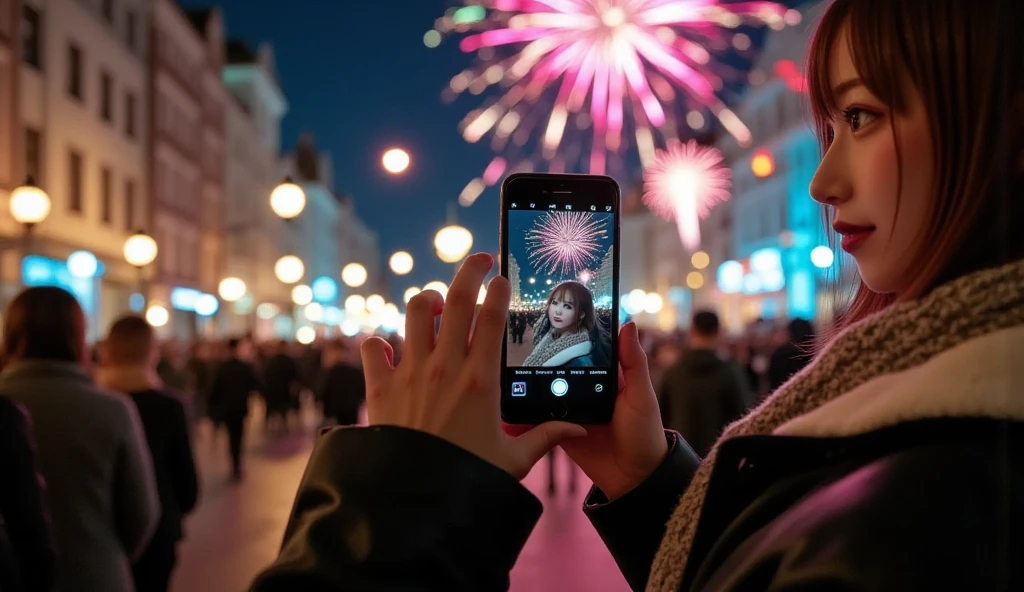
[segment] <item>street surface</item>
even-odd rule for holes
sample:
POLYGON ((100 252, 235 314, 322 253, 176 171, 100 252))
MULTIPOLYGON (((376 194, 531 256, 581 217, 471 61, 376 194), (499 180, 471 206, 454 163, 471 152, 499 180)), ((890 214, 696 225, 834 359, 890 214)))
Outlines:
MULTIPOLYGON (((258 572, 276 557, 292 501, 312 446, 315 420, 309 408, 304 414, 304 429, 296 427, 291 435, 275 439, 264 436, 262 409, 255 406, 246 434, 245 479, 239 484, 230 483, 226 433, 214 435, 209 424, 203 421, 197 428, 195 448, 202 484, 200 505, 186 523, 186 538, 179 548, 179 562, 172 588, 173 592, 225 592, 246 590, 258 572)), ((542 460, 523 482, 545 503, 545 510, 512 573, 512 591, 517 592, 622 592, 629 589, 612 559, 581 510, 582 501, 590 482, 579 472, 576 494, 568 493, 568 458, 559 449, 556 460, 560 490, 551 498, 547 494, 548 460, 542 460)))

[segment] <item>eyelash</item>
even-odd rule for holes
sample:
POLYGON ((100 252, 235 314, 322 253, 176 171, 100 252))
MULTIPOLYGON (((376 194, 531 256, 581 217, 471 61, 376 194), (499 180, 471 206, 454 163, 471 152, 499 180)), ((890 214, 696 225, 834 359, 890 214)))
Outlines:
MULTIPOLYGON (((876 113, 861 107, 851 107, 844 110, 839 120, 845 123, 851 127, 851 132, 856 133, 863 130, 865 123, 859 123, 857 129, 853 129, 853 121, 855 116, 859 119, 865 114, 871 117, 879 117, 876 113)), ((835 137, 835 125, 829 127, 827 132, 828 136, 828 145, 831 145, 835 137)), ((868 124, 872 122, 870 120, 868 124)))

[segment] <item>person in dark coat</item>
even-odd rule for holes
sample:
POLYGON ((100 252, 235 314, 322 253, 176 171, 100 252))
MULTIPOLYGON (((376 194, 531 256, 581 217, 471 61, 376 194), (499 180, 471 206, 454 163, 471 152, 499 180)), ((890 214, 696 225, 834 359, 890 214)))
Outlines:
POLYGON ((0 481, 4 482, 0 489, 0 589, 13 592, 47 591, 53 588, 54 578, 55 551, 48 511, 45 504, 43 492, 45 485, 36 465, 34 436, 30 419, 24 408, 6 397, 0 396, 0 481))
POLYGON ((322 399, 325 419, 338 425, 353 425, 358 423, 360 409, 365 399, 365 383, 362 369, 357 364, 356 353, 352 351, 342 342, 330 342, 324 353, 324 360, 330 365, 322 377, 318 398, 322 399))
POLYGON ((251 363, 247 361, 251 353, 251 343, 233 338, 228 341, 228 358, 216 370, 211 384, 210 415, 216 424, 224 424, 227 428, 233 480, 237 481, 242 478, 242 470, 241 459, 244 435, 244 425, 249 409, 249 397, 261 389, 260 381, 251 363))
POLYGON ((161 511, 152 463, 137 407, 123 395, 98 387, 87 369, 89 352, 85 342, 86 316, 74 296, 62 288, 43 286, 26 289, 13 300, 3 315, 3 356, 7 362, 0 376, 0 393, 23 406, 29 412, 34 428, 39 471, 46 480, 46 503, 50 513, 56 547, 55 590, 101 590, 105 592, 129 592, 134 589, 131 565, 144 551, 159 522, 161 511))
POLYGON ((689 332, 689 348, 680 356, 679 360, 663 374, 658 392, 663 423, 669 429, 678 431, 699 456, 705 456, 728 423, 740 417, 752 401, 752 395, 747 388, 741 369, 736 364, 718 358, 720 322, 717 315, 709 311, 699 311, 693 317, 689 332))
POLYGON ((177 559, 177 545, 183 537, 182 524, 185 516, 195 508, 198 497, 198 478, 194 460, 185 408, 178 395, 165 390, 155 371, 158 355, 153 329, 144 318, 126 315, 111 326, 107 340, 104 364, 97 373, 97 382, 102 386, 129 395, 139 411, 152 459, 162 511, 157 529, 142 555, 132 567, 137 590, 162 592, 168 589, 177 559))
POLYGON ((787 325, 787 342, 775 349, 770 358, 768 370, 768 376, 770 392, 774 391, 811 362, 814 336, 814 331, 811 323, 803 319, 793 319, 787 325))
POLYGON ((287 343, 283 341, 269 344, 266 350, 267 357, 264 361, 262 374, 263 382, 263 388, 262 392, 267 406, 267 422, 269 427, 271 419, 277 418, 279 427, 283 432, 288 430, 288 416, 292 406, 292 400, 295 393, 300 384, 300 375, 298 363, 288 354, 287 343))

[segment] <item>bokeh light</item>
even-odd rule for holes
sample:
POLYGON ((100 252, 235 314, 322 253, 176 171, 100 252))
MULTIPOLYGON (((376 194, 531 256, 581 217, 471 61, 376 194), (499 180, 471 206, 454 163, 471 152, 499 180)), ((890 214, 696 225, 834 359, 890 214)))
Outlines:
POLYGON ((699 270, 707 267, 710 263, 710 257, 706 252, 702 251, 696 251, 691 257, 691 262, 694 267, 699 270))
POLYGON ((704 279, 703 274, 697 271, 693 271, 688 274, 686 278, 686 283, 688 287, 694 290, 700 289, 704 284, 704 279))
POLYGON ((385 170, 393 174, 400 174, 406 171, 410 164, 411 160, 410 156, 406 151, 399 148, 393 148, 386 151, 382 158, 382 163, 385 170))
POLYGON ((163 327, 169 322, 170 316, 169 312, 165 307, 158 305, 152 305, 146 310, 145 317, 146 321, 153 327, 163 327))
POLYGON ((414 263, 411 254, 405 251, 397 251, 391 255, 389 262, 390 269, 397 275, 406 275, 412 271, 414 263))
POLYGON ((358 263, 349 263, 342 269, 342 281, 348 286, 354 288, 362 286, 367 280, 367 271, 365 267, 358 263))
POLYGON ((293 303, 299 306, 304 306, 313 301, 313 292, 310 286, 301 284, 294 287, 291 292, 291 298, 293 303))

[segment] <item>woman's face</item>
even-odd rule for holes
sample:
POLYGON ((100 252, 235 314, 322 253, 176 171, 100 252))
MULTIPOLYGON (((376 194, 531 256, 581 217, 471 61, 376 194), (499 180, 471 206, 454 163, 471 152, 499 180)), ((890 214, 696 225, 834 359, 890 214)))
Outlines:
POLYGON ((811 183, 810 193, 815 200, 832 207, 833 218, 830 222, 842 238, 842 247, 855 258, 861 278, 869 289, 877 293, 898 293, 905 289, 913 278, 912 261, 918 249, 931 202, 934 167, 929 125, 921 98, 915 90, 908 93, 908 108, 906 113, 896 115, 894 136, 886 105, 875 97, 861 82, 848 46, 848 38, 845 31, 835 44, 830 66, 832 91, 843 115, 833 123, 834 137, 811 183), (899 166, 897 162, 897 138, 899 142, 899 166))
POLYGON ((548 308, 549 319, 552 327, 559 331, 563 331, 576 325, 578 316, 578 309, 570 293, 564 289, 561 293, 555 294, 552 298, 548 308))

